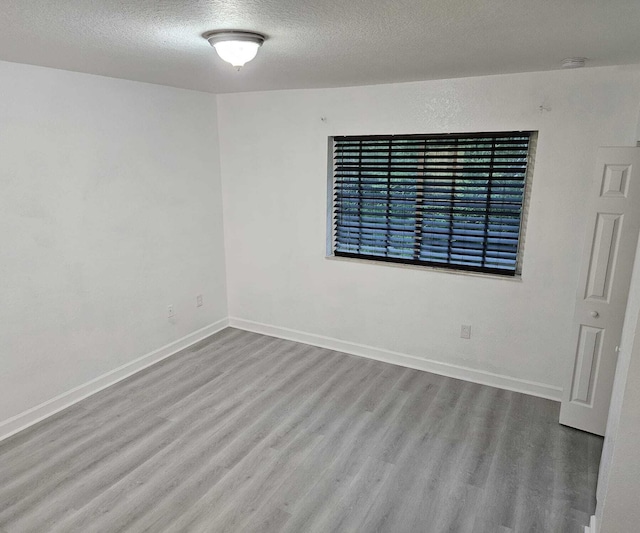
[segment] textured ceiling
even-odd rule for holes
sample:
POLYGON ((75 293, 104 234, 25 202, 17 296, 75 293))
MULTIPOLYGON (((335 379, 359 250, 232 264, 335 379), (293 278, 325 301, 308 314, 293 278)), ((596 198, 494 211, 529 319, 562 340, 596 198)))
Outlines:
POLYGON ((331 87, 555 69, 566 56, 584 56, 590 58, 588 66, 640 63, 640 0, 149 0, 0 0, 0 59, 213 92, 215 93, 288 88, 331 87), (201 35, 204 31, 221 28, 259 31, 269 35, 257 58, 238 73, 221 61, 201 35))

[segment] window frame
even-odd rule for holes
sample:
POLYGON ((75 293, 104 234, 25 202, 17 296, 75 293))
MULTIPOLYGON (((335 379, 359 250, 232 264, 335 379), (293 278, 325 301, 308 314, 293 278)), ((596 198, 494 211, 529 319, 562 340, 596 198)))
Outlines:
POLYGON ((450 273, 464 273, 491 277, 495 276, 504 279, 521 278, 527 220, 530 201, 532 180, 538 136, 538 130, 516 130, 512 131, 434 133, 424 134, 349 135, 336 135, 328 137, 327 194, 327 234, 326 257, 354 261, 361 261, 422 269, 443 271, 450 273), (336 139, 361 140, 387 140, 396 138, 405 139, 415 138, 420 140, 439 138, 479 138, 500 135, 528 135, 529 139, 522 200, 520 211, 519 227, 514 270, 471 265, 464 265, 435 261, 429 261, 336 251, 336 242, 337 220, 335 220, 336 208, 335 200, 336 162, 334 156, 336 139))

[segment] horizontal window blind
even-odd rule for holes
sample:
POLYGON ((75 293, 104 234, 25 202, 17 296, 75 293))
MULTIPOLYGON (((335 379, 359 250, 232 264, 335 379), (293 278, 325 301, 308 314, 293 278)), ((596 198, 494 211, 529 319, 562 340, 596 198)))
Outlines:
POLYGON ((334 137, 333 211, 334 221, 333 251, 336 256, 364 258, 512 275, 516 273, 531 132, 486 133, 433 135, 354 136, 334 137))

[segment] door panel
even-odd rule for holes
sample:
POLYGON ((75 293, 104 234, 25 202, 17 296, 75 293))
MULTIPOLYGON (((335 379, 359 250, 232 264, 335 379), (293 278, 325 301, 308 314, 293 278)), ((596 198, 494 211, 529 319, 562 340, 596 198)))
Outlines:
POLYGON ((581 325, 580 330, 576 360, 572 384, 571 401, 585 404, 589 404, 591 399, 591 392, 593 388, 594 368, 596 368, 600 353, 601 347, 602 333, 602 329, 581 325))
POLYGON ((582 261, 582 267, 572 326, 575 352, 566 374, 564 391, 560 414, 560 423, 604 436, 617 357, 617 348, 620 340, 637 240, 640 226, 640 148, 629 148, 603 148, 599 149, 593 191, 588 212, 589 220, 582 261))
POLYGON ((618 238, 622 214, 598 213, 597 216, 594 243, 592 247, 592 253, 589 266, 589 273, 585 298, 592 300, 609 300, 609 291, 613 274, 613 266, 617 252, 618 238))

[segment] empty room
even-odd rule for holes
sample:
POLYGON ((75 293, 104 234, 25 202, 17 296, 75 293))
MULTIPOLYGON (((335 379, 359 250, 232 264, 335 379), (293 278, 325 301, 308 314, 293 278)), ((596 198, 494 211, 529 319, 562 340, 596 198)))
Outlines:
POLYGON ((233 533, 636 533, 640 530, 640 99, 640 2, 632 0, 587 1, 337 0, 0 0, 0 533, 228 532, 233 533))

